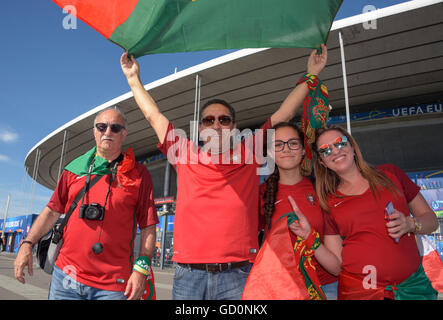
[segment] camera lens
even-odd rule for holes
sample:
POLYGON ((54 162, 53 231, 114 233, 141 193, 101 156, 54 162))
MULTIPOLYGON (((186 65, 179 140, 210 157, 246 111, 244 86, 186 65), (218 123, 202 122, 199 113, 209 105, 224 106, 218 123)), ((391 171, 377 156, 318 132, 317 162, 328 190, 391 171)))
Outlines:
POLYGON ((90 207, 86 208, 85 213, 86 218, 90 220, 95 220, 99 219, 101 211, 100 213, 100 211, 97 207, 93 206, 88 206, 90 207))

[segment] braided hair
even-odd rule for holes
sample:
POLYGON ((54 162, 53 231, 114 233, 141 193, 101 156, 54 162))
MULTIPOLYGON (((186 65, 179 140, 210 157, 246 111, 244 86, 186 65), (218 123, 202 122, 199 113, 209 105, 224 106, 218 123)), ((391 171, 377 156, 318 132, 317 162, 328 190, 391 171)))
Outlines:
MULTIPOLYGON (((272 216, 275 210, 275 205, 276 197, 278 190, 278 184, 280 177, 278 166, 275 166, 274 172, 270 175, 266 181, 265 180, 266 187, 265 191, 263 195, 263 208, 265 220, 265 225, 267 225, 269 231, 271 228, 272 220, 272 216)), ((292 128, 297 132, 302 144, 304 149, 304 135, 302 131, 295 123, 289 122, 281 122, 270 128, 276 131, 280 128, 288 127, 292 128)))

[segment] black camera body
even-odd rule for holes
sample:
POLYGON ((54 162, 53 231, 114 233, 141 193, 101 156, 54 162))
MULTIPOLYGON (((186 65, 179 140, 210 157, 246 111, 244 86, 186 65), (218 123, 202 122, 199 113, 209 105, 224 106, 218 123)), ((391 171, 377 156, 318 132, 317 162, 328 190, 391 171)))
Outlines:
POLYGON ((105 210, 104 206, 103 208, 100 204, 94 203, 90 203, 92 204, 82 204, 79 209, 79 218, 83 219, 92 220, 98 220, 100 221, 104 219, 105 210))

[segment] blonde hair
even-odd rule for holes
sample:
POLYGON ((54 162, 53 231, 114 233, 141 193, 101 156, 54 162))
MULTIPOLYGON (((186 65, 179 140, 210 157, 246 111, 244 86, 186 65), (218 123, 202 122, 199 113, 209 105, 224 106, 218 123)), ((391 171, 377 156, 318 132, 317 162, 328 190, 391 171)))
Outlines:
POLYGON ((358 145, 354 138, 345 130, 338 126, 332 125, 317 129, 315 135, 315 141, 312 145, 314 167, 316 179, 316 191, 320 205, 324 210, 329 211, 328 198, 331 195, 338 197, 337 191, 340 181, 340 177, 333 171, 320 163, 320 156, 317 150, 317 142, 319 137, 323 134, 329 131, 337 131, 347 137, 348 141, 355 151, 354 160, 362 176, 368 181, 372 195, 376 197, 380 195, 380 191, 387 189, 395 194, 399 194, 400 192, 395 184, 380 171, 367 163, 363 158, 362 154, 358 145))

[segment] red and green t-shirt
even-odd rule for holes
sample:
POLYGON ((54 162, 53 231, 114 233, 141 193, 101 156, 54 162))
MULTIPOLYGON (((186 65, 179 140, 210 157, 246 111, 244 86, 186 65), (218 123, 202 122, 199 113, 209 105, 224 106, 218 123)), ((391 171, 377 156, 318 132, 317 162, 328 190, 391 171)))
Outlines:
POLYGON ((397 244, 388 234, 385 217, 385 207, 390 200, 395 208, 406 216, 409 216, 408 203, 414 199, 420 190, 400 168, 390 164, 386 164, 377 167, 394 183, 400 191, 401 195, 395 195, 387 189, 380 191, 380 196, 374 198, 369 188, 361 195, 346 196, 338 192, 339 197, 331 196, 329 200, 330 213, 325 215, 326 225, 325 234, 338 234, 343 238, 342 263, 342 269, 363 278, 368 274, 368 270, 375 270, 378 284, 382 286, 400 283, 405 280, 418 269, 420 261, 419 254, 414 235, 404 234, 397 244))
MULTIPOLYGON (((180 263, 220 263, 235 262, 247 260, 253 262, 259 249, 258 244, 258 232, 259 176, 257 171, 261 165, 255 156, 255 140, 253 134, 230 150, 219 155, 211 155, 197 147, 189 140, 179 135, 177 129, 170 123, 167 130, 163 144, 158 145, 159 150, 166 155, 176 170, 178 178, 174 233, 173 260, 180 263)), ((265 130, 271 128, 271 121, 269 120, 260 128, 265 130)))
MULTIPOLYGON (((290 185, 278 184, 278 189, 275 200, 275 207, 271 222, 273 226, 277 220, 286 213, 293 212, 293 210, 287 197, 290 196, 294 199, 302 213, 306 216, 312 228, 319 232, 322 241, 323 241, 324 231, 324 223, 323 212, 320 207, 318 201, 312 182, 309 179, 304 177, 301 181, 294 185, 290 185)), ((337 277, 334 276, 326 271, 314 257, 313 261, 317 274, 322 285, 328 284, 337 281, 337 277)), ((264 215, 263 208, 263 195, 266 190, 266 183, 263 183, 260 187, 260 211, 261 215, 264 215)), ((290 232, 294 244, 297 237, 292 232, 290 232)), ((265 234, 267 235, 268 228, 265 226, 265 234)), ((264 222, 264 217, 261 218, 264 222)))
MULTIPOLYGON (((64 231, 63 244, 56 262, 57 266, 79 282, 100 289, 114 291, 124 291, 131 272, 133 258, 134 242, 138 225, 140 229, 159 223, 153 198, 152 181, 149 173, 145 166, 137 162, 132 170, 136 170, 136 174, 132 174, 133 182, 126 186, 120 185, 118 179, 113 180, 110 194, 105 208, 104 221, 79 219, 79 211, 81 200, 73 212, 64 231), (93 253, 92 246, 98 242, 103 243, 103 253, 97 254, 93 253)), ((65 170, 61 176, 47 207, 54 211, 62 214, 67 212, 73 200, 85 185, 86 176, 80 176, 65 170)), ((110 175, 106 175, 91 187, 85 198, 85 203, 97 203, 103 206, 105 202, 106 194, 108 190, 110 175)), ((95 177, 91 175, 91 180, 95 177)))

